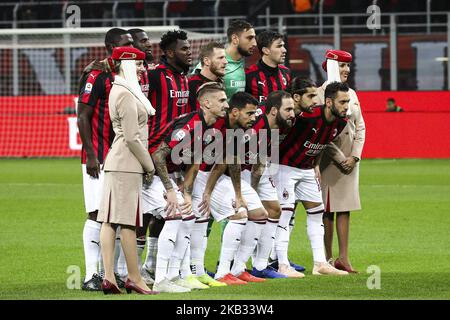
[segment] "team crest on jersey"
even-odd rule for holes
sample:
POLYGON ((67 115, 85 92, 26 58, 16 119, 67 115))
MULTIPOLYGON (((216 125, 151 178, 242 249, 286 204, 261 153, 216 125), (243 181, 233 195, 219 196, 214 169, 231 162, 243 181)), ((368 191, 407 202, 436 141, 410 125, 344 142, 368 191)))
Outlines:
POLYGON ((184 130, 179 130, 175 135, 175 139, 178 141, 180 141, 185 137, 186 133, 185 134, 184 130))
POLYGON ((241 143, 247 143, 251 138, 249 134, 244 134, 242 141, 244 141, 241 143))
POLYGON ((282 194, 284 200, 288 200, 289 197, 289 193, 285 187, 282 194))
POLYGON ((87 93, 91 93, 93 87, 92 83, 87 83, 85 87, 85 88, 84 92, 87 93))
POLYGON ((337 129, 334 129, 332 135, 333 139, 337 134, 337 129))
POLYGON ((205 140, 203 140, 205 144, 207 144, 211 143, 212 139, 212 136, 211 135, 207 135, 204 139, 205 140))
POLYGON ((261 115, 262 115, 263 112, 262 112, 261 108, 257 108, 255 114, 257 117, 261 115))
POLYGON ((233 198, 231 204, 234 209, 236 209, 236 202, 233 198))
POLYGON ((281 77, 283 84, 285 87, 287 84, 287 79, 286 81, 285 77, 281 77))

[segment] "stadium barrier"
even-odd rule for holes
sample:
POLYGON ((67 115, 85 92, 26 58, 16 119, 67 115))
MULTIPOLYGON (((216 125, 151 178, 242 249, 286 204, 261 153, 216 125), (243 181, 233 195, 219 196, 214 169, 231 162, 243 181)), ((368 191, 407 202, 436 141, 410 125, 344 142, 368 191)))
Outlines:
MULTIPOLYGON (((366 140, 363 158, 450 158, 450 111, 444 102, 450 100, 450 92, 439 91, 421 92, 387 92, 358 92, 367 129, 366 140), (406 110, 401 113, 388 113, 384 111, 386 99, 390 97, 394 97, 399 105, 406 110)), ((81 142, 78 132, 75 111, 76 97, 72 95, 49 95, 47 96, 36 96, 0 97, 0 157, 79 157, 81 148, 81 142)))

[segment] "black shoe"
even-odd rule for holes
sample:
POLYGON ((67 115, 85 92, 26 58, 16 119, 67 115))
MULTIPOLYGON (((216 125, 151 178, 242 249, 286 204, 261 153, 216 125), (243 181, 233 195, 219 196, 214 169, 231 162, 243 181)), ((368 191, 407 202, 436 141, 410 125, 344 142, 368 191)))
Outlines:
POLYGON ((274 260, 273 260, 269 258, 268 266, 276 270, 278 270, 279 265, 278 264, 278 259, 274 260))
POLYGON ((102 283, 102 279, 99 275, 95 274, 94 274, 91 279, 83 283, 82 287, 81 289, 85 291, 102 291, 101 285, 102 283))
POLYGON ((125 288, 125 283, 121 278, 119 274, 115 273, 115 276, 116 282, 119 288, 125 288))

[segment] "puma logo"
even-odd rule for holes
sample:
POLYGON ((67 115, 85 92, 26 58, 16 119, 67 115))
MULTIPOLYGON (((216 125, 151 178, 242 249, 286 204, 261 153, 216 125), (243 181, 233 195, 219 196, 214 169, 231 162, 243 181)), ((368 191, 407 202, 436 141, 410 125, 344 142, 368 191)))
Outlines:
POLYGON ((91 243, 98 244, 96 245, 100 246, 100 242, 97 242, 93 240, 91 240, 91 243))
POLYGON ((174 244, 175 244, 175 241, 171 239, 167 239, 174 244))
POLYGON ((286 231, 287 231, 287 226, 285 227, 283 227, 279 225, 277 227, 282 229, 286 231))
POLYGON ((316 133, 317 133, 317 129, 316 128, 312 128, 312 130, 316 133))
POLYGON ((258 81, 258 84, 260 84, 264 86, 265 88, 265 81, 258 81))

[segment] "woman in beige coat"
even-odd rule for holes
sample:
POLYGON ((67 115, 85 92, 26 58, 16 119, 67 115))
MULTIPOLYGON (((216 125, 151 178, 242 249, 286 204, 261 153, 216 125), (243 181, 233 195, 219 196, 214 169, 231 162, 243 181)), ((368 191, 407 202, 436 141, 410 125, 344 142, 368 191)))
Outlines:
POLYGON ((142 279, 140 275, 137 263, 136 234, 136 227, 142 224, 141 197, 142 179, 151 180, 154 172, 153 162, 147 149, 148 139, 148 116, 154 114, 154 110, 140 89, 138 79, 145 71, 143 64, 146 55, 137 49, 129 47, 115 47, 112 54, 115 65, 115 70, 120 70, 115 77, 109 97, 109 107, 110 117, 115 134, 115 138, 105 161, 103 168, 105 172, 103 194, 97 221, 102 222, 102 226, 100 236, 101 248, 105 271, 105 276, 102 286, 104 293, 120 294, 114 275, 114 253, 116 230, 120 225, 121 244, 124 252, 128 270, 128 278, 125 285, 127 292, 135 291, 144 294, 153 294, 142 279))
MULTIPOLYGON (((358 98, 354 90, 350 88, 350 101, 347 115, 348 121, 345 128, 335 141, 328 146, 323 156, 320 164, 323 201, 325 206, 324 222, 325 232, 324 238, 327 258, 333 265, 333 257, 332 250, 334 223, 334 214, 336 211, 336 228, 339 246, 339 256, 334 263, 335 268, 355 273, 349 260, 348 253, 350 211, 361 210, 359 191, 359 164, 365 140, 365 125, 358 98)), ((318 90, 318 98, 323 104, 324 91, 328 82, 334 80, 346 82, 350 71, 351 54, 347 52, 338 50, 328 50, 326 56, 328 79, 318 90)))

